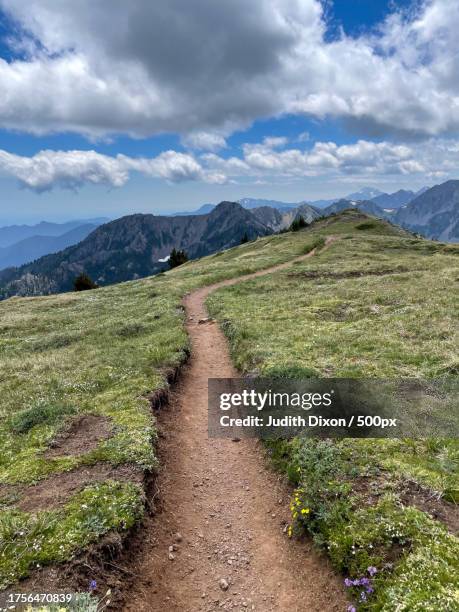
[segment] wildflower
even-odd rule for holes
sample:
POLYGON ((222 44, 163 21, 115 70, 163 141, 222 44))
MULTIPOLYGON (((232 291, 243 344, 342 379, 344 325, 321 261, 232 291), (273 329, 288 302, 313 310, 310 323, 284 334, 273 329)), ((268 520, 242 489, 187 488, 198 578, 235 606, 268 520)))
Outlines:
POLYGON ((367 593, 370 594, 374 592, 374 588, 370 585, 369 584, 366 588, 367 593))
POLYGON ((367 601, 367 597, 365 592, 363 590, 360 594, 360 599, 362 602, 366 602, 367 601))
POLYGON ((310 511, 310 509, 308 508, 304 508, 301 510, 301 514, 308 514, 310 511))
POLYGON ((353 586, 353 581, 348 578, 345 578, 344 583, 346 587, 350 587, 353 586))
POLYGON ((378 571, 376 567, 372 566, 371 566, 367 568, 367 570, 370 575, 370 576, 374 576, 377 572, 378 571))
POLYGON ((352 605, 351 605, 347 608, 347 612, 356 612, 356 608, 352 605))
POLYGON ((90 590, 96 590, 97 588, 97 584, 96 580, 91 580, 89 586, 90 590))
POLYGON ((360 585, 365 586, 370 584, 370 582, 368 578, 364 577, 363 576, 360 580, 360 585))

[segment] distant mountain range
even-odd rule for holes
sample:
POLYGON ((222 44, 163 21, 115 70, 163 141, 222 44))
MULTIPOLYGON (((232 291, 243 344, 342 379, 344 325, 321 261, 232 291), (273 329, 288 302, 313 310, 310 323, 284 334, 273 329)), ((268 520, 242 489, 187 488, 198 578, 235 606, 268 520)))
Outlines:
POLYGON ((291 225, 293 221, 301 216, 307 223, 311 223, 312 221, 321 217, 322 216, 322 212, 307 204, 302 204, 295 208, 290 208, 283 210, 268 206, 262 206, 250 209, 250 212, 262 223, 269 228, 276 232, 286 229, 291 225))
MULTIPOLYGON (((286 202, 268 199, 244 198, 237 200, 240 205, 249 210, 262 207, 268 207, 287 212, 306 204, 317 209, 324 209, 337 202, 342 200, 353 201, 373 201, 382 208, 390 208, 397 209, 402 206, 407 204, 413 199, 430 188, 426 187, 417 192, 406 190, 400 190, 391 194, 385 193, 373 187, 363 187, 362 189, 339 198, 315 200, 303 200, 299 202, 286 202)), ((174 216, 180 216, 206 214, 210 212, 216 206, 212 204, 205 204, 198 209, 191 211, 186 211, 174 213, 174 216)))
POLYGON ((451 180, 433 187, 424 192, 398 211, 392 219, 397 224, 428 237, 442 241, 459 242, 459 180, 451 180))
POLYGON ((432 239, 448 242, 459 242, 459 181, 452 180, 430 188, 424 188, 415 194, 413 198, 409 196, 414 192, 400 191, 390 195, 378 196, 369 201, 341 200, 330 205, 321 211, 324 216, 339 212, 347 208, 356 208, 370 215, 386 219, 411 231, 432 239), (401 203, 408 200, 407 204, 401 203), (383 203, 384 207, 377 203, 383 203))
MULTIPOLYGON (((106 217, 86 220, 76 220, 61 224, 44 222, 34 225, 17 225, 0 228, 0 270, 10 267, 23 265, 45 255, 55 253, 82 240, 95 228, 109 221, 106 217)), ((243 208, 255 212, 255 217, 274 231, 278 231, 289 226, 294 218, 300 214, 299 209, 307 221, 313 220, 317 214, 326 214, 337 209, 336 204, 345 200, 353 202, 358 201, 374 201, 383 211, 373 210, 367 205, 366 212, 380 216, 391 215, 402 206, 407 204, 416 196, 415 192, 402 190, 390 195, 372 187, 364 187, 359 191, 349 194, 342 199, 293 202, 284 202, 268 199, 244 198, 237 201, 243 208), (277 210, 281 214, 275 214, 265 209, 277 210)), ((215 209, 216 205, 208 203, 203 205, 196 210, 173 213, 174 217, 205 215, 215 209)), ((342 204, 337 207, 341 210, 342 204)))
POLYGON ((37 235, 26 238, 6 247, 0 248, 0 270, 8 267, 19 266, 26 263, 48 254, 55 253, 69 246, 76 244, 88 236, 99 225, 93 224, 80 225, 61 235, 57 236, 37 235))
POLYGON ((416 197, 416 193, 412 191, 408 190, 400 190, 394 193, 390 194, 383 193, 371 199, 375 203, 382 208, 397 209, 407 204, 411 201, 416 197))
POLYGON ((222 202, 206 215, 165 217, 143 214, 130 215, 100 226, 81 242, 55 254, 45 256, 32 263, 16 268, 10 268, 0 272, 0 299, 15 295, 43 295, 71 290, 76 276, 84 271, 100 285, 105 285, 152 275, 168 268, 165 260, 173 248, 185 249, 190 258, 197 258, 239 244, 245 236, 250 239, 269 234, 272 230, 260 222, 249 212, 236 203, 222 202))
POLYGON ((241 205, 241 206, 249 210, 261 207, 270 207, 286 212, 298 207, 307 202, 287 203, 274 200, 263 199, 245 198, 236 201, 241 205))
POLYGON ((338 213, 346 209, 353 208, 357 208, 367 214, 383 218, 387 218, 388 215, 376 204, 370 200, 359 201, 343 199, 330 205, 322 210, 321 212, 323 216, 327 216, 331 214, 338 213))
MULTIPOLYGON (((173 248, 186 250, 190 258, 196 258, 237 245, 245 237, 252 239, 288 228, 295 219, 301 216, 308 222, 351 208, 356 208, 369 215, 387 219, 411 231, 442 241, 459 242, 459 181, 450 181, 423 191, 407 204, 399 204, 410 197, 410 191, 376 195, 374 200, 357 200, 341 199, 321 209, 303 202, 295 207, 285 203, 281 207, 264 205, 252 206, 261 201, 244 199, 245 206, 250 206, 249 210, 237 202, 222 202, 205 214, 164 216, 141 214, 129 215, 98 227, 79 243, 16 268, 10 268, 0 271, 0 299, 15 295, 40 295, 71 290, 76 276, 82 272, 89 274, 98 284, 105 285, 155 274, 167 268, 167 259, 173 248), (381 199, 383 195, 393 199, 384 208, 376 202, 388 203, 387 198, 381 199)), ((69 232, 58 238, 63 241, 78 239, 77 233, 69 232)), ((90 231, 90 227, 84 225, 79 231, 90 231)), ((49 242, 42 248, 52 248, 49 242)), ((277 201, 267 200, 273 205, 277 201)))
POLYGON ((108 222, 109 218, 101 217, 102 218, 85 219, 75 220, 63 223, 54 223, 43 221, 34 225, 15 225, 0 227, 0 248, 8 247, 25 239, 39 236, 40 237, 46 236, 51 237, 61 236, 79 227, 86 225, 98 226, 108 222))
POLYGON ((193 211, 189 211, 179 212, 174 213, 170 216, 181 216, 200 215, 207 214, 211 212, 216 206, 217 205, 211 204, 205 204, 200 207, 200 208, 193 211))
POLYGON ((48 254, 55 253, 69 246, 76 244, 82 240, 97 227, 107 222, 109 218, 94 218, 69 221, 65 223, 54 223, 43 221, 34 225, 15 225, 0 227, 0 270, 14 266, 19 266, 48 254))

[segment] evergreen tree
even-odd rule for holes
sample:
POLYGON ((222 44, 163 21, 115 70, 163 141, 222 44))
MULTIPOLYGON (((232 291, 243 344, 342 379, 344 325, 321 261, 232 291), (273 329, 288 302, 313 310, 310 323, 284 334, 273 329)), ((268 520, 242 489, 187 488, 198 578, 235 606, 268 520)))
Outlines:
POLYGON ((290 227, 290 231, 298 231, 304 228, 308 227, 309 224, 307 223, 303 217, 303 216, 299 215, 292 223, 290 227))
POLYGON ((183 250, 178 250, 174 248, 171 252, 170 257, 168 262, 171 269, 183 264, 187 262, 189 258, 188 257, 187 253, 183 250))
POLYGON ((98 286, 86 273, 82 273, 76 277, 73 284, 74 288, 74 291, 81 291, 90 290, 98 288, 98 286))

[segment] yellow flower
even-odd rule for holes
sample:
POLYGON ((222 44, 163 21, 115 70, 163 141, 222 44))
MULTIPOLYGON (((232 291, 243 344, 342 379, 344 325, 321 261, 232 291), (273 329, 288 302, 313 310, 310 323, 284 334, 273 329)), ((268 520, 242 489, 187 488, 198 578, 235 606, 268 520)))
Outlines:
POLYGON ((310 509, 308 508, 304 508, 301 510, 301 514, 308 514, 310 511, 310 509))

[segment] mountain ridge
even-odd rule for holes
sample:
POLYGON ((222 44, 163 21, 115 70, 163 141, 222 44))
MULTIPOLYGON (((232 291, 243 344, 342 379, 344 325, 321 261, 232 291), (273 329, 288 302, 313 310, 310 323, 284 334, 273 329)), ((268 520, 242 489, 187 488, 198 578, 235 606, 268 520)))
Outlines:
MULTIPOLYGON (((186 250, 192 259, 234 246, 244 239, 250 239, 287 229, 300 215, 308 222, 350 209, 357 209, 367 215, 388 220, 410 231, 441 240, 453 242, 459 241, 459 181, 449 181, 424 191, 408 204, 398 209, 384 209, 372 200, 355 200, 341 199, 321 210, 305 202, 294 208, 281 209, 263 205, 246 210, 240 203, 223 201, 206 214, 161 216, 146 214, 129 215, 98 227, 81 242, 52 255, 48 255, 18 268, 9 268, 0 272, 0 299, 16 295, 38 295, 71 290, 74 277, 85 271, 100 285, 121 282, 155 274, 167 268, 167 258, 173 248, 186 250)), ((409 197, 406 193, 400 197, 409 197)))
POLYGON ((413 231, 441 241, 459 242, 459 180, 450 180, 435 186, 422 193, 407 205, 401 208, 394 217, 394 222, 413 231))
POLYGON ((98 227, 81 242, 55 254, 45 256, 33 262, 17 268, 10 268, 0 272, 0 299, 16 295, 40 295, 72 290, 74 277, 83 272, 87 273, 100 285, 131 280, 155 274, 167 268, 167 263, 158 261, 169 255, 173 248, 185 249, 190 258, 194 259, 239 244, 244 237, 251 239, 272 233, 271 229, 260 222, 250 212, 233 202, 221 202, 211 213, 204 215, 167 217, 139 214, 126 216, 98 227))

